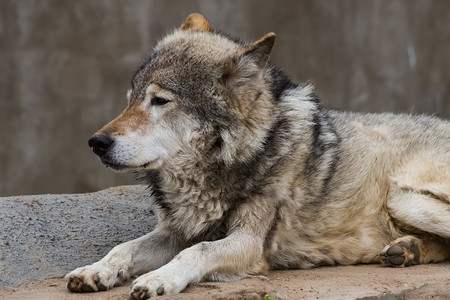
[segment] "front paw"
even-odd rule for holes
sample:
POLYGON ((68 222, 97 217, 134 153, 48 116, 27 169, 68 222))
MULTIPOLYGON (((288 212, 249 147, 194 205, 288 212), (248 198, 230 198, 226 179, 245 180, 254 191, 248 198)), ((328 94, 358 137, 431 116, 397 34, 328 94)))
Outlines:
POLYGON ((80 293, 83 292, 95 292, 108 290, 121 283, 123 276, 123 272, 119 271, 115 271, 108 267, 100 264, 94 264, 78 268, 71 272, 66 275, 65 278, 67 281, 67 288, 72 292, 80 293))
POLYGON ((148 299, 155 296, 175 294, 181 292, 185 288, 187 284, 181 281, 176 279, 178 277, 167 274, 162 274, 158 271, 154 271, 143 275, 136 279, 133 283, 130 294, 130 298, 135 300, 139 300, 148 299))

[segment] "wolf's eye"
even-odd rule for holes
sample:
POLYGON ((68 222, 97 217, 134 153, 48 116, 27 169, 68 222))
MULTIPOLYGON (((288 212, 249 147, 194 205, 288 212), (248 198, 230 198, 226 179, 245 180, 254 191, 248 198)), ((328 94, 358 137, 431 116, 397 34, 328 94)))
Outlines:
POLYGON ((169 102, 171 101, 164 98, 159 97, 155 97, 151 99, 151 105, 154 106, 160 106, 164 105, 169 102))

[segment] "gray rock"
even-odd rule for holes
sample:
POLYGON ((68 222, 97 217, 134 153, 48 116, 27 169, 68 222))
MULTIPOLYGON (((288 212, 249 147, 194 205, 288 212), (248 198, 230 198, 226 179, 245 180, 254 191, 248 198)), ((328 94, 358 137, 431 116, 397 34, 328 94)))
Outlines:
POLYGON ((105 255, 117 244, 139 237, 151 231, 155 224, 156 220, 151 207, 150 192, 142 185, 116 187, 94 193, 82 194, 40 195, 4 197, 0 198, 0 287, 19 285, 35 280, 63 276, 74 268, 95 262, 105 255))

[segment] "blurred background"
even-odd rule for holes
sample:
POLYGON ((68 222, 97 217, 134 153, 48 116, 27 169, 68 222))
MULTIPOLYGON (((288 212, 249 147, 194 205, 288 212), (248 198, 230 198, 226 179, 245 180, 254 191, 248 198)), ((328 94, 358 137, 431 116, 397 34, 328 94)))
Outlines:
POLYGON ((450 0, 376 0, 370 1, 348 0, 286 0, 272 1, 250 0, 199 0, 195 1, 155 0, 151 1, 137 0, 76 0, 0 0, 0 196, 25 194, 89 192, 116 185, 134 183, 132 175, 114 173, 102 166, 86 144, 90 135, 123 110, 126 104, 126 94, 131 76, 158 40, 166 33, 179 26, 190 12, 200 12, 206 16, 214 28, 246 40, 255 40, 267 32, 276 32, 277 38, 271 61, 283 68, 295 82, 313 82, 323 103, 332 108, 368 112, 382 112, 387 111, 431 114, 450 119, 450 0))

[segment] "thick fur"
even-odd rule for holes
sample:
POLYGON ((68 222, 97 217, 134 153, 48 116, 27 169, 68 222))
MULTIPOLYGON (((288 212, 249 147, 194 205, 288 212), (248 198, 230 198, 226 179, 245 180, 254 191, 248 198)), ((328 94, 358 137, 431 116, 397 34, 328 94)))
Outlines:
POLYGON ((131 298, 145 299, 156 295, 178 293, 189 284, 203 280, 227 280, 265 273, 270 269, 309 268, 323 265, 377 263, 399 266, 442 261, 450 257, 450 123, 434 117, 386 114, 364 114, 339 112, 323 108, 309 85, 295 85, 277 68, 267 62, 275 39, 275 34, 268 34, 254 43, 243 43, 213 31, 202 15, 194 14, 189 16, 180 28, 160 41, 149 58, 138 70, 132 80, 128 106, 123 113, 95 134, 90 143, 103 162, 114 169, 137 172, 153 189, 152 201, 159 220, 155 230, 147 235, 116 247, 99 262, 75 270, 67 275, 69 290, 76 292, 106 290, 142 273, 132 284, 131 298))

